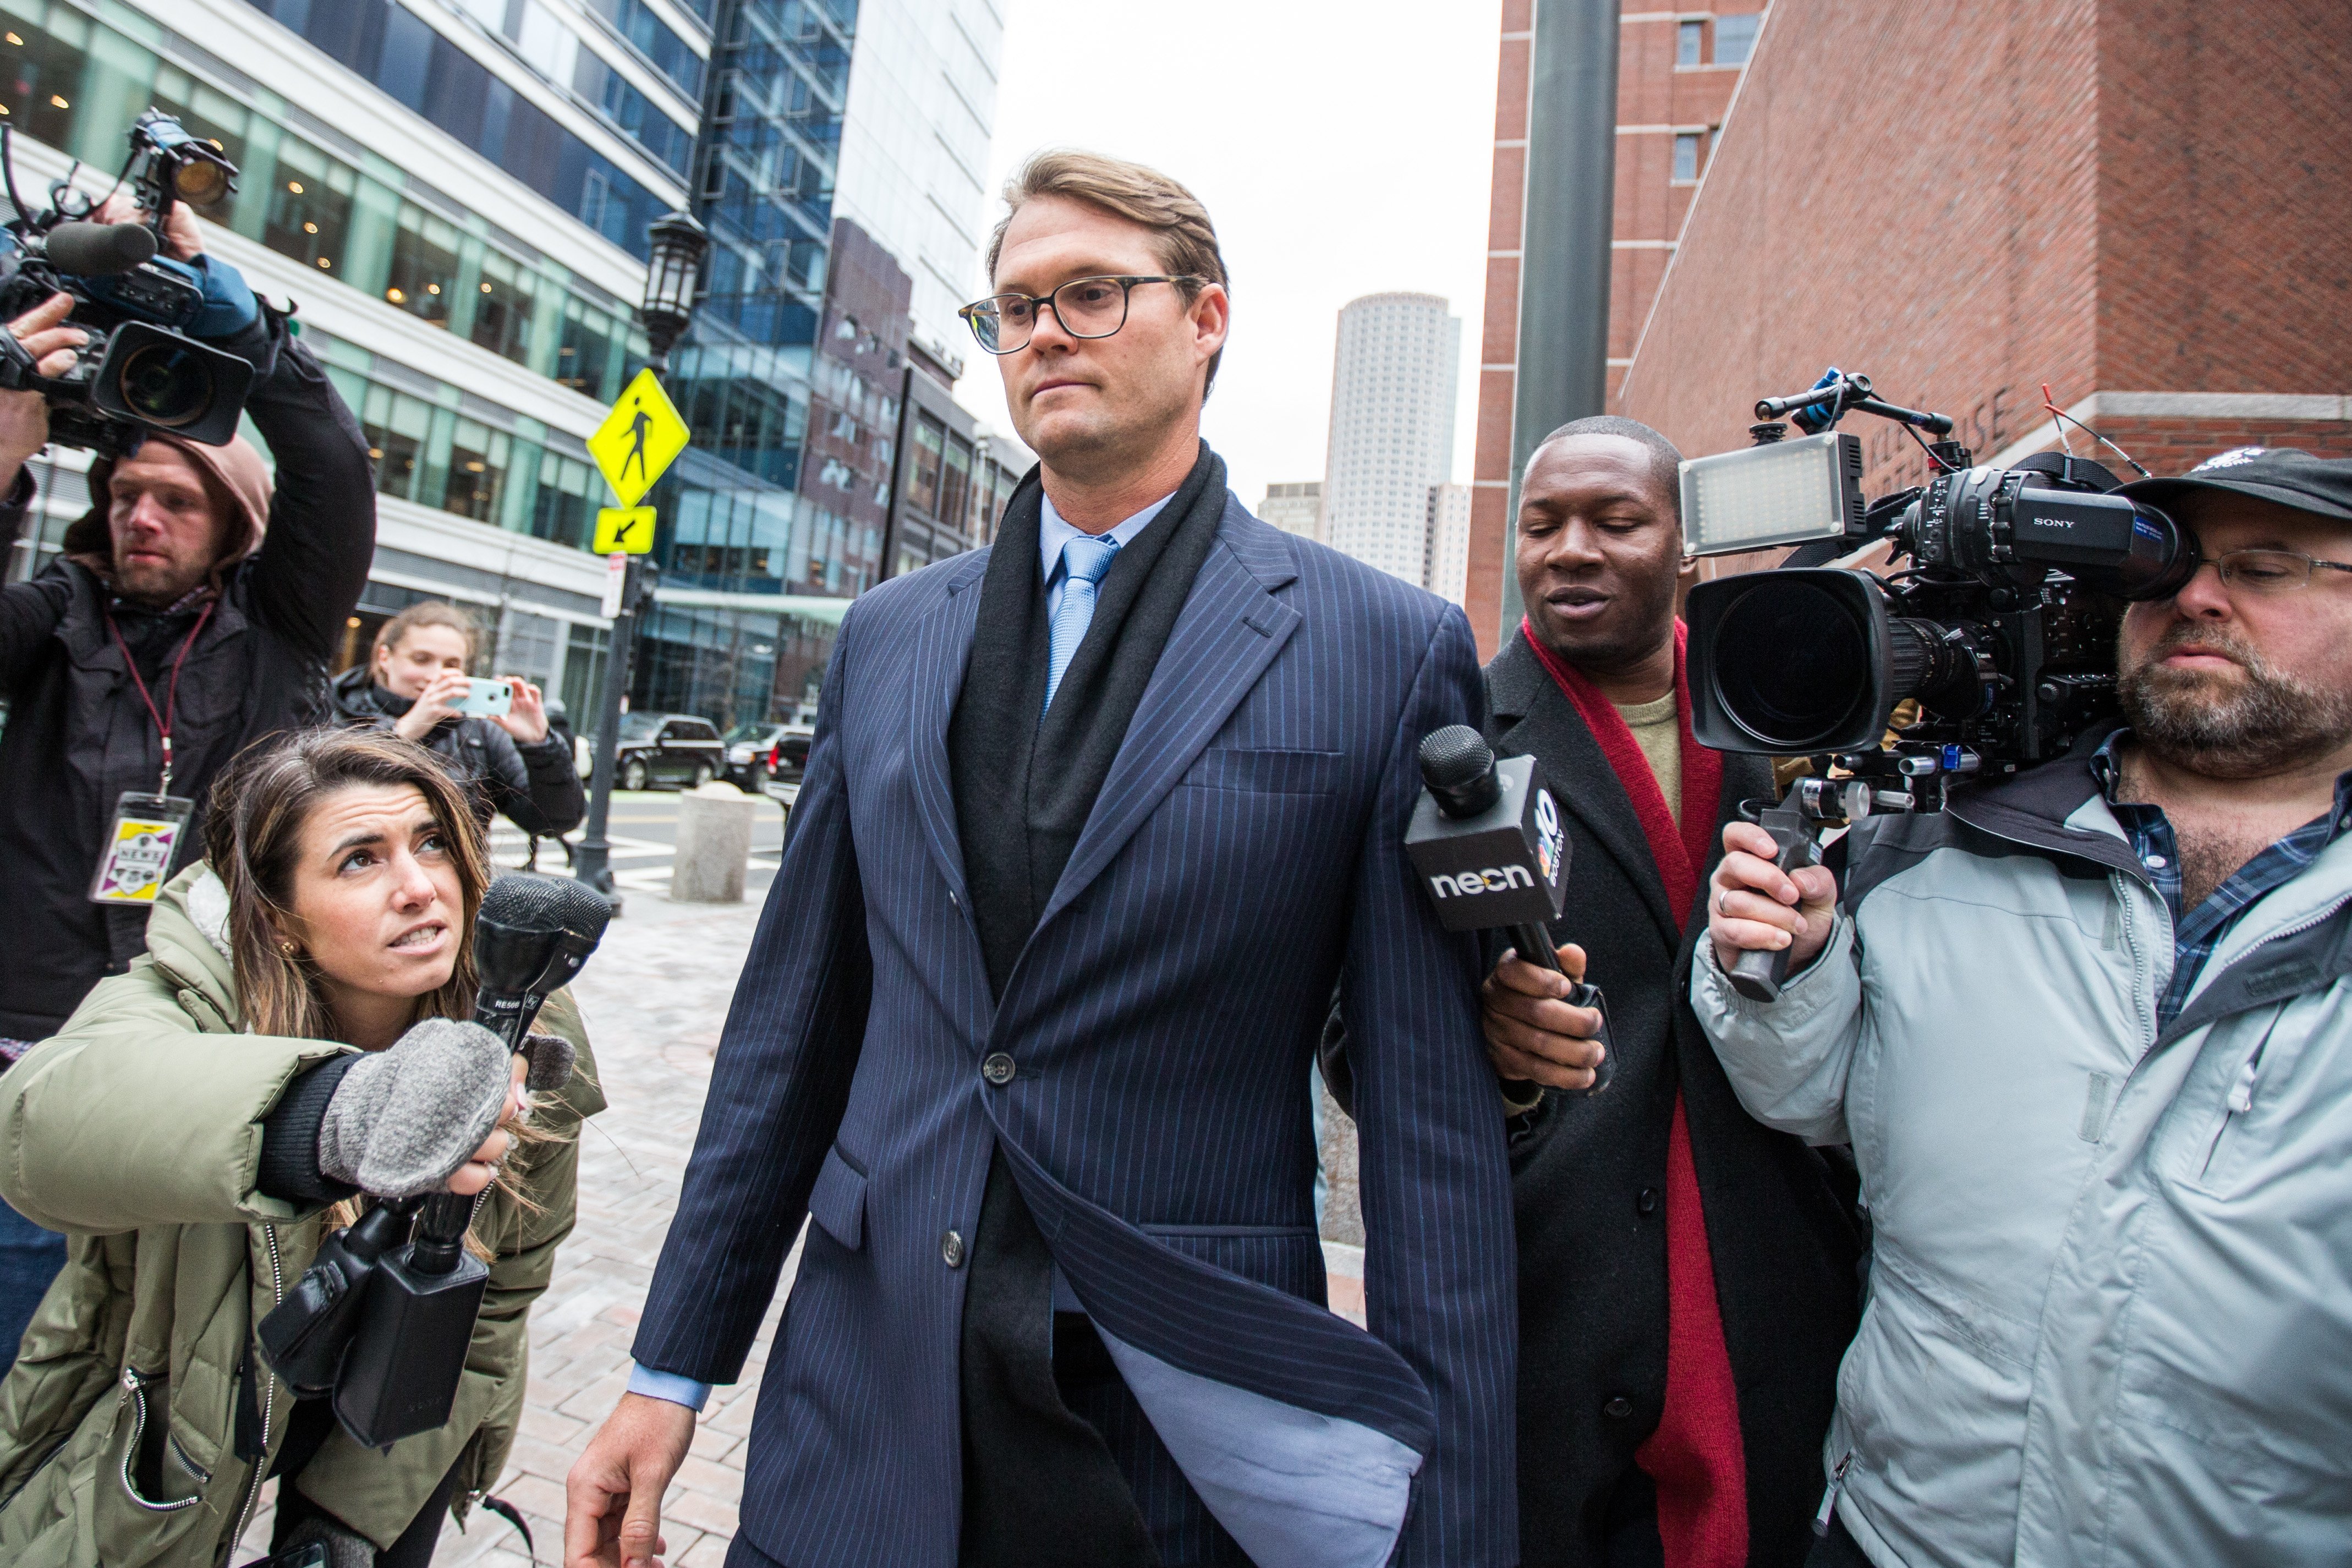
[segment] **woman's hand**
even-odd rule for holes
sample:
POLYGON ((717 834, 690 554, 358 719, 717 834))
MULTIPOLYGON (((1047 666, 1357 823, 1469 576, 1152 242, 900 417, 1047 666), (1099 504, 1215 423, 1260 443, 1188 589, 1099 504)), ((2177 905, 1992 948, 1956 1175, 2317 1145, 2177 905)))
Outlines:
POLYGON ((488 1185, 509 1144, 499 1124, 519 1113, 519 1061, 497 1035, 477 1024, 436 1017, 414 1026, 390 1047, 363 1055, 345 1069, 319 1125, 318 1157, 321 1173, 382 1198, 397 1199, 446 1191, 471 1196, 488 1185))
MULTIPOLYGON (((448 1181, 446 1190, 457 1195, 472 1196, 485 1190, 496 1179, 498 1169, 511 1148, 511 1136, 502 1128, 493 1131, 448 1181)), ((505 1110, 500 1119, 502 1123, 516 1121, 522 1113, 524 1079, 530 1062, 520 1054, 514 1058, 505 1110)))
POLYGON ((445 669, 436 675, 405 714, 401 716, 393 726, 394 733, 404 739, 421 742, 442 721, 458 716, 457 706, 468 693, 468 678, 459 669, 445 669))
POLYGON ((507 682, 513 695, 508 714, 493 716, 493 721, 508 731, 520 744, 536 744, 545 742, 550 728, 541 689, 518 676, 510 675, 499 678, 507 682))

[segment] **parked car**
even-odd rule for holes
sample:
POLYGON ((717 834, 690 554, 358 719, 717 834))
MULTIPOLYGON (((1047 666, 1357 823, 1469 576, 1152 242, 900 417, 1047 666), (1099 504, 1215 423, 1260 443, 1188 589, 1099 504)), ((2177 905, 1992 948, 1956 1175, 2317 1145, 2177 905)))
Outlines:
POLYGON ((813 728, 809 725, 772 722, 740 723, 727 733, 726 777, 748 792, 761 793, 769 782, 796 783, 803 772, 813 728))
MULTIPOLYGON (((690 789, 710 782, 725 772, 727 745, 712 722, 691 715, 635 712, 623 716, 616 752, 616 786, 622 790, 639 791, 665 783, 690 789)), ((597 737, 589 733, 580 737, 576 752, 583 777, 591 773, 597 737)))

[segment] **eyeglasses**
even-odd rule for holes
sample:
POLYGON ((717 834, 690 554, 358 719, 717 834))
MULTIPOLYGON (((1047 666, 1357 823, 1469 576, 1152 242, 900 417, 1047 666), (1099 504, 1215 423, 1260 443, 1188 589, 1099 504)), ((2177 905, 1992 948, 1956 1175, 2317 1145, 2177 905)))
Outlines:
POLYGON ((2212 564, 2225 587, 2235 587, 2258 597, 2279 595, 2308 587, 2316 567, 2352 574, 2352 564, 2317 559, 2294 552, 2263 548, 2248 548, 2226 552, 2216 557, 2201 557, 2198 569, 2212 564))
POLYGON ((1032 341, 1041 306, 1052 310, 1065 332, 1076 339, 1101 339, 1118 333, 1127 319, 1129 293, 1135 286, 1158 283, 1193 285, 1202 280, 1193 276, 1129 276, 1087 277, 1065 283, 1047 295, 1034 297, 1016 292, 991 296, 962 307, 957 313, 967 321, 983 350, 997 356, 1017 353, 1032 341))

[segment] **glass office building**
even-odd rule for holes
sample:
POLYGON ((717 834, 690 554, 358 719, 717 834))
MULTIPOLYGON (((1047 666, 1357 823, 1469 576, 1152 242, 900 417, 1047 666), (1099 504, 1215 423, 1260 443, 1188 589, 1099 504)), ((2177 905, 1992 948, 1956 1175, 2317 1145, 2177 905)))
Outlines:
MULTIPOLYGON (((582 444, 646 353, 632 317, 650 219, 687 205, 714 230, 709 297, 675 362, 670 388, 695 428, 695 444, 656 491, 665 582, 633 686, 637 708, 686 709, 728 721, 805 707, 845 600, 879 578, 888 495, 847 498, 816 480, 863 453, 862 483, 896 483, 895 436, 907 324, 860 321, 885 355, 824 355, 838 155, 861 49, 855 0, 0 0, 0 98, 27 199, 79 163, 78 184, 103 192, 122 162, 129 122, 152 102, 219 143, 242 170, 235 196, 203 214, 217 226, 206 241, 273 300, 286 300, 367 429, 382 492, 376 566, 344 652, 359 658, 383 617, 424 596, 472 608, 488 632, 484 661, 546 681, 581 718, 592 711, 606 637, 597 602, 604 565, 585 552, 596 509, 610 500, 582 444), (803 463, 813 416, 835 431, 832 469, 803 463)), ((59 451, 37 469, 46 498, 38 536, 21 544, 9 574, 36 571, 85 500, 81 455, 59 451)), ((982 0, 867 0, 877 6, 981 10, 982 0)), ((967 67, 992 82, 993 58, 967 67)))

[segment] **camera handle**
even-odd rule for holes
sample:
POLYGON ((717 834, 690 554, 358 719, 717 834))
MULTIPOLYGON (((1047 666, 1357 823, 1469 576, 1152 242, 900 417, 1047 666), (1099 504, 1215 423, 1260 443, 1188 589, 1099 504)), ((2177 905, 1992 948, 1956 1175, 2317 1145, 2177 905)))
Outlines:
MULTIPOLYGON (((1846 826, 1870 814, 1877 795, 1865 778, 1827 779, 1817 776, 1797 778, 1778 805, 1759 808, 1760 802, 1743 802, 1739 812, 1771 836, 1778 849, 1774 864, 1784 873, 1822 863, 1821 836, 1829 829, 1846 826)), ((1787 981, 1790 948, 1744 951, 1727 975, 1736 992, 1754 1001, 1775 1003, 1787 981)), ((1839 759, 1848 763, 1864 760, 1858 757, 1839 759)), ((1818 767, 1829 759, 1817 759, 1818 767)))
MULTIPOLYGON (((1612 1080, 1615 1063, 1613 1041, 1609 1023, 1604 994, 1598 986, 1580 981, 1572 983, 1564 1000, 1571 1006, 1594 1009, 1601 1014, 1601 1022, 1598 1037, 1605 1051, 1592 1084, 1582 1090, 1559 1090, 1588 1099, 1604 1091, 1612 1080)), ((1547 927, 1539 922, 1527 922, 1507 927, 1506 931, 1518 956, 1531 964, 1565 975, 1547 927)))

